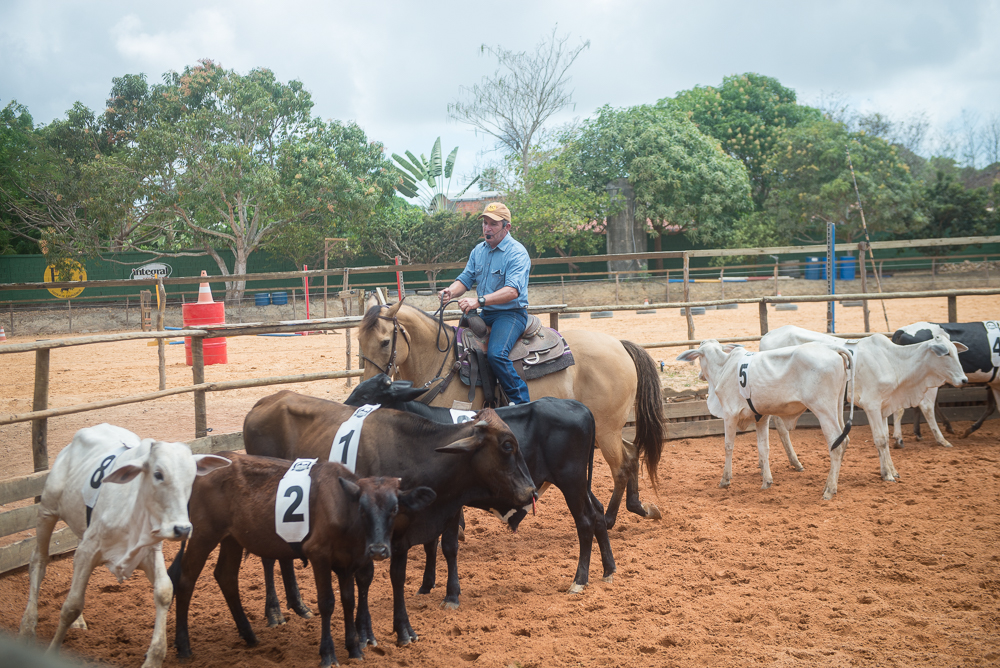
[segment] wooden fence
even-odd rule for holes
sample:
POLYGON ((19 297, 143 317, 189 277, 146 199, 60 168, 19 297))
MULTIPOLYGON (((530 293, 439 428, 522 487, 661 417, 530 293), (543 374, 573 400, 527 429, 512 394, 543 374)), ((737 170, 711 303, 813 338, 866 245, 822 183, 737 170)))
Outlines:
MULTIPOLYGON (((336 371, 210 383, 204 381, 203 338, 342 329, 358 326, 361 316, 289 322, 209 325, 183 330, 183 335, 191 337, 193 385, 166 389, 151 393, 57 408, 48 408, 49 352, 55 348, 136 339, 153 339, 162 347, 164 338, 179 336, 177 332, 138 332, 0 345, 0 354, 35 352, 34 401, 30 412, 0 417, 0 425, 31 421, 34 474, 0 482, 0 505, 38 497, 43 487, 48 468, 47 418, 151 400, 183 393, 193 393, 195 414, 193 450, 205 452, 242 448, 242 434, 207 435, 207 417, 205 396, 207 392, 361 376, 363 371, 336 371)), ((799 302, 828 302, 836 300, 863 300, 875 297, 871 294, 752 298, 635 305, 569 307, 563 304, 530 307, 531 313, 549 313, 550 326, 558 328, 559 313, 575 313, 684 307, 687 314, 688 340, 640 344, 646 348, 697 346, 701 341, 695 338, 690 307, 711 305, 757 303, 761 335, 768 331, 767 304, 799 302)), ((665 438, 678 438, 721 433, 701 401, 671 406, 666 410, 671 424, 692 423, 688 426, 669 426, 665 438)), ((1000 294, 1000 288, 895 293, 879 295, 881 299, 921 298, 947 298, 949 302, 949 321, 957 321, 957 296, 1000 294)), ((0 513, 0 537, 6 537, 33 527, 37 516, 37 504, 0 513)), ((26 564, 35 540, 29 538, 0 549, 0 572, 26 564)), ((64 530, 54 537, 51 552, 55 554, 73 549, 76 539, 64 530)), ((460 318, 460 311, 447 311, 445 317, 450 320, 460 318)), ((760 336, 719 340, 726 341, 756 341, 760 336)))

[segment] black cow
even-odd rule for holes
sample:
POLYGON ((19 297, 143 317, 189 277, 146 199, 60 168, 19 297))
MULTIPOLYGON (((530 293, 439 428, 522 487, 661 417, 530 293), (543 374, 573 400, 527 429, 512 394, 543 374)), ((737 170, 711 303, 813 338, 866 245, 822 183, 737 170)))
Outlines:
MULTIPOLYGON (((394 528, 390 569, 394 606, 393 627, 401 647, 417 639, 407 616, 404 592, 408 548, 425 543, 443 534, 449 544, 453 533, 457 542, 457 518, 462 506, 499 498, 507 504, 522 505, 532 502, 536 491, 514 435, 492 409, 481 410, 474 421, 458 425, 438 424, 412 414, 389 409, 373 411, 365 420, 357 452, 356 473, 360 476, 393 476, 401 478, 405 487, 429 486, 437 495, 436 500, 419 514, 398 517, 394 528)), ((245 418, 243 434, 246 453, 292 459, 303 457, 328 459, 338 429, 357 409, 339 403, 286 391, 260 399, 245 418)), ((358 615, 367 610, 367 591, 373 577, 373 567, 359 571, 356 577, 359 590, 358 615)), ((457 575, 448 579, 445 604, 457 608, 460 591, 457 575)), ((357 625, 362 645, 376 643, 369 623, 357 625)), ((277 602, 272 583, 267 600, 277 602)))
MULTIPOLYGON (((985 412, 961 437, 966 437, 977 430, 992 413, 1000 402, 1000 379, 997 374, 1000 363, 1000 325, 995 321, 964 323, 940 323, 920 322, 908 325, 895 331, 892 337, 893 344, 907 345, 928 340, 939 334, 964 344, 968 350, 959 354, 959 360, 970 384, 985 384, 988 388, 988 400, 985 412)), ((935 410, 937 392, 936 388, 929 390, 920 404, 920 409, 940 444, 950 446, 937 429, 935 410)), ((900 423, 902 415, 901 411, 894 416, 894 433, 898 447, 902 446, 900 423)), ((919 412, 914 422, 914 434, 920 439, 919 412)), ((948 433, 954 433, 947 418, 942 414, 948 433)))
MULTIPOLYGON (((602 559, 604 582, 610 582, 616 569, 601 502, 591 493, 595 431, 594 419, 589 409, 579 401, 546 397, 521 405, 497 408, 496 412, 516 436, 529 471, 540 496, 550 484, 561 490, 576 524, 580 546, 578 567, 569 592, 581 593, 587 584, 593 540, 596 536, 602 559)), ((427 388, 413 388, 410 381, 393 381, 383 373, 359 384, 344 403, 351 405, 380 404, 384 407, 411 412, 436 422, 453 423, 451 409, 426 405, 416 400, 427 388)), ((492 503, 478 503, 469 505, 494 511, 514 531, 526 514, 528 508, 512 507, 494 499, 492 503)), ((436 540, 425 544, 427 559, 420 593, 428 593, 435 583, 436 540)), ((453 545, 446 545, 442 538, 442 551, 448 563, 449 578, 456 566, 450 555, 458 549, 456 532, 453 545)))

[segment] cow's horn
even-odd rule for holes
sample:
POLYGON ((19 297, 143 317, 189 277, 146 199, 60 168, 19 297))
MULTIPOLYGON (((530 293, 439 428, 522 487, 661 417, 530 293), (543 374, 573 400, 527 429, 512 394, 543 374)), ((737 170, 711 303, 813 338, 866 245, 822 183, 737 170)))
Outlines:
POLYGON ((474 425, 477 427, 487 427, 489 423, 485 420, 480 420, 474 425))

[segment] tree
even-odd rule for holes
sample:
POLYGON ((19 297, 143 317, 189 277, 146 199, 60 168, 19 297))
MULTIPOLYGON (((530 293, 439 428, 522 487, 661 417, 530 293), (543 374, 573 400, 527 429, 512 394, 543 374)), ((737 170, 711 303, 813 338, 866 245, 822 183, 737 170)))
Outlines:
POLYGON ((585 122, 578 142, 580 178, 592 191, 600 191, 616 179, 627 178, 635 190, 636 218, 649 218, 658 233, 682 232, 695 242, 722 243, 735 220, 751 207, 749 182, 746 171, 739 161, 725 154, 717 141, 703 134, 682 113, 668 108, 644 105, 625 109, 602 107, 594 118, 585 122))
MULTIPOLYGON (((409 198, 421 197, 422 206, 430 213, 454 209, 454 205, 449 202, 450 183, 459 147, 454 148, 444 161, 442 162, 441 139, 439 136, 432 147, 429 161, 423 154, 418 158, 407 150, 405 158, 393 152, 392 157, 396 163, 395 168, 402 181, 397 187, 400 193, 409 198)), ((460 197, 481 178, 477 174, 455 197, 460 197)))
MULTIPOLYGON (((397 197, 389 208, 382 209, 372 222, 369 231, 362 242, 367 249, 390 262, 398 255, 406 264, 450 262, 465 260, 481 234, 481 227, 476 219, 468 215, 449 211, 425 212, 419 207, 409 204, 397 197)), ((428 271, 426 273, 431 289, 436 289, 436 278, 439 271, 428 271)))
POLYGON ((767 209, 774 219, 776 236, 786 242, 803 241, 817 244, 825 240, 827 223, 837 223, 839 239, 850 242, 863 234, 858 205, 847 157, 848 149, 854 166, 867 224, 873 238, 887 238, 912 231, 925 223, 920 206, 920 189, 894 147, 880 138, 849 132, 844 125, 825 119, 810 123, 804 123, 786 132, 776 146, 770 164, 775 176, 775 182, 767 202, 767 209))
POLYGON ((572 91, 568 90, 569 81, 568 71, 580 53, 590 45, 589 39, 574 47, 568 46, 569 36, 558 37, 554 28, 551 35, 538 44, 533 53, 511 51, 500 46, 492 47, 482 44, 481 51, 497 59, 498 67, 492 76, 483 77, 482 82, 461 90, 467 99, 448 104, 448 110, 452 117, 494 138, 498 146, 520 157, 520 171, 523 179, 527 174, 530 164, 530 153, 536 135, 550 117, 572 103, 572 91))
POLYGON ((657 104, 683 111, 700 130, 718 140, 728 154, 741 160, 746 168, 752 187, 752 194, 755 210, 762 211, 771 186, 773 175, 767 167, 768 159, 783 131, 807 120, 817 120, 820 114, 817 110, 797 104, 795 91, 781 85, 776 79, 753 73, 725 77, 720 87, 697 87, 680 93, 673 99, 665 98, 657 104))
MULTIPOLYGON (((995 232, 1000 221, 997 212, 993 209, 989 191, 985 188, 966 189, 955 175, 939 171, 934 182, 927 184, 923 198, 926 211, 926 223, 911 235, 914 238, 944 238, 986 235, 995 232)), ((920 248, 921 252, 932 254, 955 252, 960 251, 960 246, 946 247, 920 248)))

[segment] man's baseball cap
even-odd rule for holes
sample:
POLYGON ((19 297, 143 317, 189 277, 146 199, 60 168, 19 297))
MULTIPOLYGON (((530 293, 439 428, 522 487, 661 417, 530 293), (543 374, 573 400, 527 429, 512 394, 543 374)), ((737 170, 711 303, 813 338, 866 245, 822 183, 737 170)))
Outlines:
POLYGON ((483 212, 479 217, 488 217, 495 221, 506 221, 507 223, 511 223, 511 215, 509 210, 506 205, 500 202, 490 202, 485 208, 483 212))

